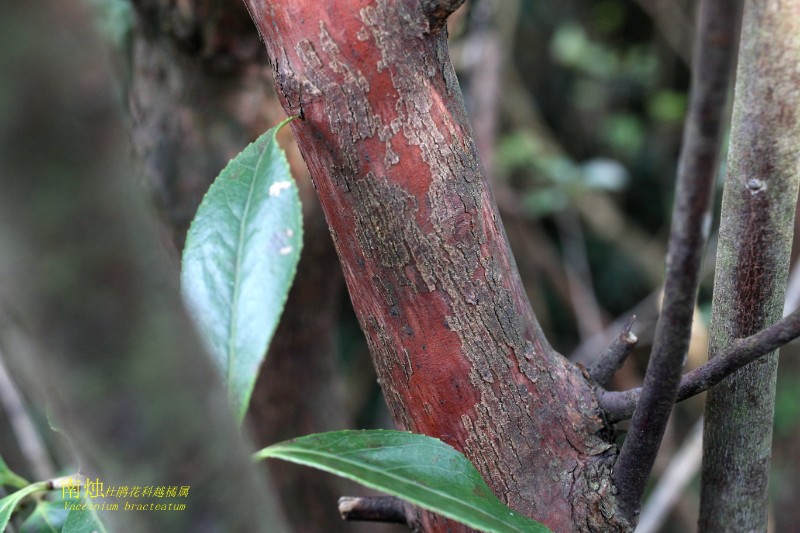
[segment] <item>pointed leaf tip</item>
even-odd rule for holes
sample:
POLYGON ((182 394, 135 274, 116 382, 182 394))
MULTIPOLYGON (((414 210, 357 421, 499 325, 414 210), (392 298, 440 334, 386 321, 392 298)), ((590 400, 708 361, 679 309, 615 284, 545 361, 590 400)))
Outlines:
POLYGON ((317 468, 353 480, 366 486, 404 499, 418 506, 460 522, 481 531, 500 533, 542 533, 550 531, 547 527, 510 509, 495 496, 466 457, 452 447, 437 439, 427 436, 398 431, 382 430, 358 431, 346 430, 305 436, 267 447, 256 454, 255 459, 276 458, 317 468))

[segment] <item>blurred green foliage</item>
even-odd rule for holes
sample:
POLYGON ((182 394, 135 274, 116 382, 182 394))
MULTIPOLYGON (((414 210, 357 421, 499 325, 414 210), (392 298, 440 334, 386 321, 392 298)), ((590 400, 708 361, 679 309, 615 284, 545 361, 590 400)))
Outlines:
POLYGON ((123 46, 127 39, 133 26, 134 20, 134 16, 132 4, 129 0, 83 0, 91 6, 96 14, 98 30, 107 40, 117 47, 123 46))
POLYGON ((798 400, 798 390, 800 390, 800 376, 796 373, 783 373, 778 376, 775 410, 774 430, 777 438, 786 437, 796 432, 800 421, 800 403, 798 400))

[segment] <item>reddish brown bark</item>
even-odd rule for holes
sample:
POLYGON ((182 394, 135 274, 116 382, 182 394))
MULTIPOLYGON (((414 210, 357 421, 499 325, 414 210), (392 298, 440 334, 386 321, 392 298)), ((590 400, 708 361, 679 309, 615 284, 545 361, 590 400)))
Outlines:
MULTIPOLYGON (((278 93, 287 113, 304 117, 291 125, 315 182, 340 257, 353 304, 367 338, 388 404, 399 427, 435 436, 466 452, 495 492, 517 510, 542 521, 556 531, 622 530, 627 526, 616 519, 609 473, 613 452, 588 379, 548 345, 527 301, 476 151, 455 76, 448 57, 445 17, 459 2, 392 0, 340 2, 247 0, 250 10, 265 40, 273 66, 278 93)), ((427 531, 458 530, 459 526, 427 516, 421 518, 427 531)))

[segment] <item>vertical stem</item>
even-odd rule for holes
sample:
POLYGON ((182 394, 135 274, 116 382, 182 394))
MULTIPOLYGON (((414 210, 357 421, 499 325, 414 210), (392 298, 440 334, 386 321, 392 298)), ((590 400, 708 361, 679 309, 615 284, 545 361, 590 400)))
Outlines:
MULTIPOLYGON (((780 318, 788 269, 799 180, 798 159, 800 150, 800 0, 747 1, 743 18, 741 48, 735 93, 731 139, 720 232, 711 329, 710 354, 712 358, 726 349, 735 339, 748 336, 780 318)), ((701 501, 700 529, 704 531, 765 531, 767 527, 767 488, 771 442, 777 357, 775 352, 740 370, 710 391, 706 411, 701 501)))
POLYGON ((686 120, 668 253, 664 303, 657 325, 653 346, 640 401, 634 413, 630 430, 622 448, 614 473, 614 480, 619 491, 619 502, 622 512, 629 518, 635 517, 669 417, 676 399, 682 369, 688 349, 701 261, 710 225, 710 202, 712 198, 731 68, 735 55, 735 34, 739 10, 726 0, 704 0, 701 5, 694 60, 690 110, 686 120))

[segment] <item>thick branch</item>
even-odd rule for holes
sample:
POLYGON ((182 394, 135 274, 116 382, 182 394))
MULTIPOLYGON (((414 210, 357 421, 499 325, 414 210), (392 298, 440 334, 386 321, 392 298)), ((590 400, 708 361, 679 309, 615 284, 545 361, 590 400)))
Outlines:
POLYGON ((614 472, 614 479, 618 489, 620 506, 628 518, 635 517, 677 394, 682 369, 688 349, 701 260, 710 226, 710 207, 719 151, 731 69, 735 56, 735 29, 738 25, 738 11, 726 0, 703 0, 700 10, 698 34, 694 59, 691 104, 684 131, 684 143, 679 166, 678 181, 668 253, 664 303, 658 322, 641 398, 634 413, 630 430, 621 450, 614 472))
MULTIPOLYGON (((719 354, 704 365, 689 372, 682 377, 677 397, 678 402, 682 401, 703 392, 719 383, 734 372, 800 336, 800 308, 780 321, 749 337, 735 341, 723 353, 719 354)), ((641 396, 642 388, 637 388, 622 392, 606 392, 600 395, 600 404, 611 421, 621 421, 631 416, 641 396)))
MULTIPOLYGON (((278 93, 288 114, 296 114, 302 105, 305 120, 290 124, 314 180, 339 255, 352 301, 368 344, 388 404, 398 427, 438 437, 464 452, 491 486, 513 508, 546 523, 554 530, 575 530, 575 524, 603 523, 605 530, 623 529, 618 513, 607 519, 600 510, 614 505, 609 472, 612 455, 590 381, 549 346, 530 307, 477 154, 455 74, 449 59, 445 32, 434 27, 422 3, 394 0, 362 0, 346 7, 340 2, 309 0, 247 1, 272 59, 278 93)), ((461 531, 465 528, 435 517, 421 518, 426 531, 461 531)))

